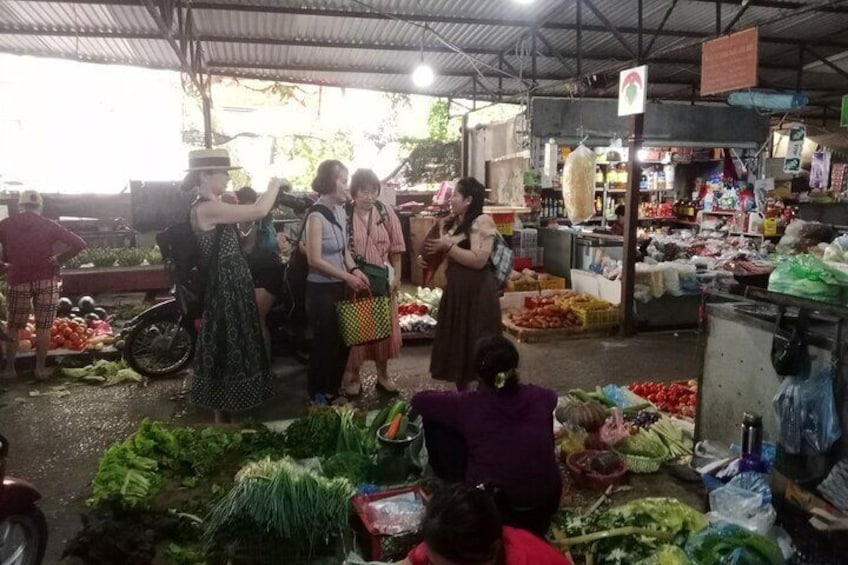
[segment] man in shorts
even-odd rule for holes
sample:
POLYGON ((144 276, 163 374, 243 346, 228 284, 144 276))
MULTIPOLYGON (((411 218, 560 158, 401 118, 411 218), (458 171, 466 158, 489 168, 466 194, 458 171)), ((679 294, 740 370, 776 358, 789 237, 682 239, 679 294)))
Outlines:
POLYGON ((4 377, 15 377, 15 363, 19 340, 19 330, 25 328, 29 315, 34 313, 36 330, 36 358, 35 375, 37 379, 45 379, 48 375, 45 367, 50 341, 50 329, 55 318, 59 295, 59 268, 62 263, 76 255, 86 247, 85 241, 56 222, 42 216, 43 204, 42 196, 35 190, 24 190, 19 197, 20 212, 0 221, 0 243, 3 249, 2 269, 6 272, 8 321, 11 340, 7 347, 7 357, 4 377))

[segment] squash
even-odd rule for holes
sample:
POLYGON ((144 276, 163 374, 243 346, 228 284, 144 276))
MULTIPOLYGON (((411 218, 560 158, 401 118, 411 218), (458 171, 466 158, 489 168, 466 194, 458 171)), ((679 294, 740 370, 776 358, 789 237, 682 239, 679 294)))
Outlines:
POLYGON ((607 416, 606 409, 599 403, 595 401, 584 402, 576 401, 569 401, 557 408, 555 412, 555 416, 560 423, 579 426, 591 433, 596 432, 604 423, 607 416))

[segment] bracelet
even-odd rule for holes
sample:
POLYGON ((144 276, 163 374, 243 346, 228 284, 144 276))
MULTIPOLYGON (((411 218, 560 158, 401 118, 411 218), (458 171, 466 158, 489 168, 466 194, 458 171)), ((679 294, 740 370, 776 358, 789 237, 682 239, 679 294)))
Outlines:
POLYGON ((353 274, 352 273, 357 270, 361 270, 357 265, 349 270, 349 273, 353 274))

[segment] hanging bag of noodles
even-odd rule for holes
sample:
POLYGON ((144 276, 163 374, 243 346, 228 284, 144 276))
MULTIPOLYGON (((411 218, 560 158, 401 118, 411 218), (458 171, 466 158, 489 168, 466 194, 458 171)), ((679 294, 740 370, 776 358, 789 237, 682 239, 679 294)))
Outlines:
POLYGON ((564 165, 562 180, 563 199, 567 214, 572 223, 577 224, 585 222, 595 215, 594 204, 595 178, 595 154, 589 149, 581 144, 577 149, 569 154, 564 165))

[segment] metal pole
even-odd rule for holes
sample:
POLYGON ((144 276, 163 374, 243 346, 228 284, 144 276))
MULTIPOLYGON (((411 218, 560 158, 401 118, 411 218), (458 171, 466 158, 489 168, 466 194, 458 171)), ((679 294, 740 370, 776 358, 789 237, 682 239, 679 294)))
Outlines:
POLYGON ((637 53, 640 60, 643 55, 643 0, 638 0, 638 36, 637 53))
POLYGON ((636 330, 634 310, 635 267, 637 248, 637 233, 640 199, 639 195, 641 172, 638 155, 642 145, 644 130, 644 114, 638 114, 633 117, 632 133, 629 143, 629 185, 625 200, 625 228, 623 248, 623 263, 621 305, 621 318, 620 333, 622 337, 633 336, 636 330))
POLYGON ((469 165, 470 153, 468 127, 468 112, 462 116, 461 147, 461 176, 465 177, 469 176, 469 165))
POLYGON ((716 8, 716 36, 721 36, 721 17, 722 19, 721 12, 722 12, 721 7, 721 0, 716 0, 715 4, 716 8))
POLYGON ((803 75, 804 53, 804 45, 799 45, 797 76, 796 77, 796 91, 801 89, 803 75))
POLYGON ((205 148, 212 148, 212 130, 211 107, 211 100, 209 95, 205 90, 200 93, 201 97, 204 123, 204 142, 205 148))
POLYGON ((582 18, 582 0, 576 0, 576 24, 577 28, 576 32, 577 68, 577 79, 582 81, 582 29, 583 25, 582 18))

